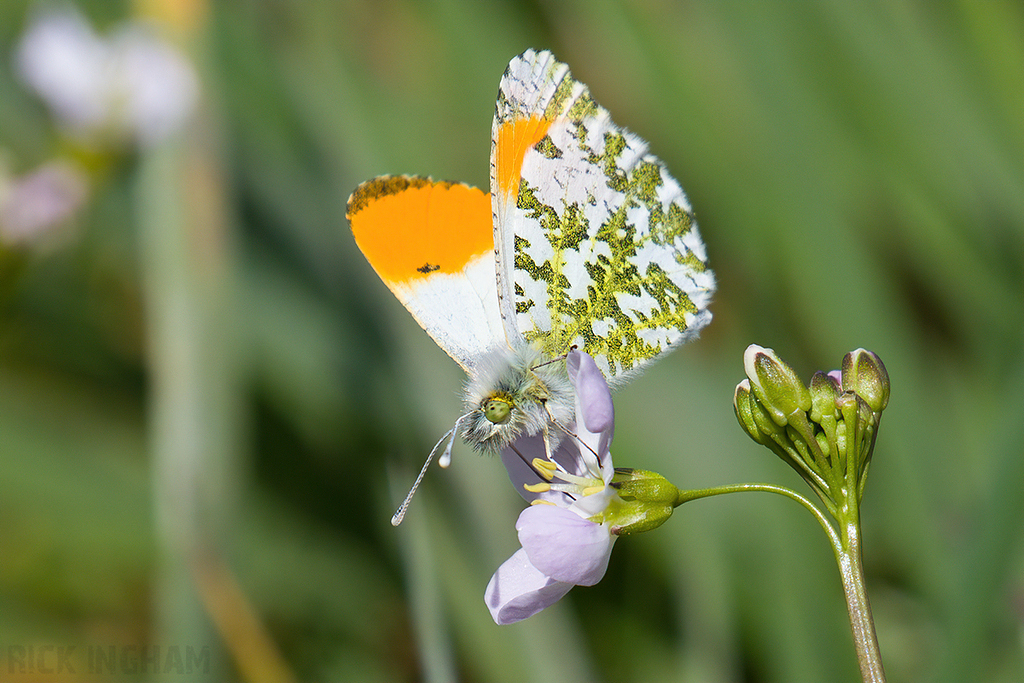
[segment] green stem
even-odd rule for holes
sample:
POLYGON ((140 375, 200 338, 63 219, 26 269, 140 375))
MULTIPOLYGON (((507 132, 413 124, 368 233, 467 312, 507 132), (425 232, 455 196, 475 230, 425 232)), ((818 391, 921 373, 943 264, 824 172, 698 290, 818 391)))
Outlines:
POLYGON ((855 647, 863 681, 867 683, 885 683, 885 677, 865 583, 860 545, 860 532, 857 502, 844 506, 838 511, 839 525, 838 531, 811 501, 788 488, 769 484, 750 483, 729 485, 704 489, 680 491, 675 506, 689 501, 723 494, 756 491, 779 494, 798 502, 813 515, 827 535, 832 546, 839 568, 848 608, 855 647))
MULTIPOLYGON (((853 636, 862 678, 865 683, 884 683, 886 679, 878 645, 871 609, 867 594, 862 561, 859 519, 855 511, 840 523, 841 544, 836 553, 848 608, 853 636)), ((851 508, 856 509, 855 503, 851 508)))
POLYGON ((693 490, 680 490, 675 504, 676 508, 683 503, 689 501, 723 494, 755 491, 773 493, 787 497, 801 504, 816 518, 828 537, 835 553, 838 555, 841 550, 840 539, 835 529, 819 509, 808 499, 792 490, 785 487, 770 484, 752 483, 748 483, 693 490))

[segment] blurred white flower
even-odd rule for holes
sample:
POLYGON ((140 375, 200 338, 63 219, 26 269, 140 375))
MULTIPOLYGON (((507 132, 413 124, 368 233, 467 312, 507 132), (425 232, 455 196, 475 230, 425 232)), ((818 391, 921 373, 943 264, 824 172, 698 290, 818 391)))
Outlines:
POLYGON ((87 191, 86 177, 74 166, 65 161, 51 161, 25 176, 9 179, 0 172, 0 242, 10 245, 22 245, 36 242, 70 218, 81 206, 86 199, 87 191))
POLYGON ((88 138, 112 134, 146 145, 157 143, 181 127, 195 107, 199 92, 198 78, 193 67, 182 52, 164 40, 151 28, 137 22, 125 23, 108 38, 99 37, 78 10, 71 5, 39 11, 30 23, 16 50, 16 62, 20 78, 45 101, 61 124, 76 136, 88 138))

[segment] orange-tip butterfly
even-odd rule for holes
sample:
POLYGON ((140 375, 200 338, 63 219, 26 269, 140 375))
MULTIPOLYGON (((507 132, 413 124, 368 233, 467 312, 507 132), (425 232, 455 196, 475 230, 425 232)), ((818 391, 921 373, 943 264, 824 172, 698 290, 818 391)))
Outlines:
MULTIPOLYGON (((511 61, 500 83, 492 130, 489 195, 467 185, 408 176, 383 176, 360 185, 349 199, 347 212, 356 242, 380 277, 439 346, 467 371, 466 411, 437 445, 449 440, 440 464, 447 465, 456 433, 479 450, 497 453, 521 436, 542 433, 553 447, 575 416, 574 397, 563 363, 551 362, 576 347, 590 354, 613 386, 624 382, 662 354, 695 337, 712 318, 707 306, 716 286, 690 205, 682 189, 641 138, 615 125, 606 111, 550 52, 528 50, 511 61)), ((409 498, 391 521, 400 522, 409 498)))

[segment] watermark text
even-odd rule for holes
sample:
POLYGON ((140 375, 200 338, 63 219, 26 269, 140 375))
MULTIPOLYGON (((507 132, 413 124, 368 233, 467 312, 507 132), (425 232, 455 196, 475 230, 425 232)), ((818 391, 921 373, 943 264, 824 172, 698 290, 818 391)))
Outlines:
POLYGON ((35 674, 47 676, 90 674, 125 675, 170 674, 192 675, 211 673, 211 655, 209 646, 179 645, 162 646, 156 645, 90 645, 86 646, 41 644, 19 645, 12 644, 0 648, 5 661, 0 669, 11 675, 26 675, 35 674))

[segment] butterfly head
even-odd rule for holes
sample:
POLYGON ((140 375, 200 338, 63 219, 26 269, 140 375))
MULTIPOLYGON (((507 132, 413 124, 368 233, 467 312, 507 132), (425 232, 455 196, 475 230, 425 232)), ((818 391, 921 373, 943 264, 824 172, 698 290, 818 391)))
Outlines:
POLYGON ((574 393, 565 370, 564 362, 550 363, 538 349, 527 345, 518 351, 496 351, 486 355, 473 370, 466 386, 466 412, 462 424, 462 437, 478 451, 496 454, 521 436, 536 434, 547 430, 554 446, 560 438, 563 427, 572 423, 574 416, 574 393))

